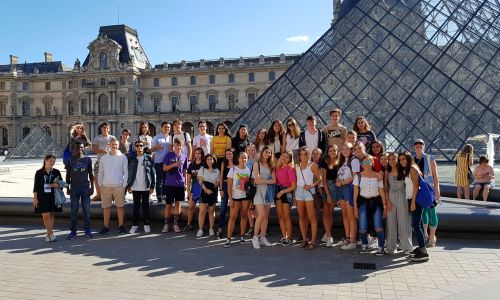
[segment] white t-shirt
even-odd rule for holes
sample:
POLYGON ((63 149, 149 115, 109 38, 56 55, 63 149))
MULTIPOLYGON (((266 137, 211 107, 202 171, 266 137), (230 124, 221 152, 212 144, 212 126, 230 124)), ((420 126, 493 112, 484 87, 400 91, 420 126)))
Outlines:
POLYGON ((248 182, 250 178, 250 170, 247 166, 243 169, 240 169, 237 165, 229 170, 227 177, 233 179, 232 188, 232 198, 235 199, 242 199, 246 198, 246 194, 245 187, 248 182))
POLYGON ((146 186, 146 182, 144 166, 144 155, 142 156, 137 156, 138 163, 136 175, 134 182, 130 188, 134 191, 147 191, 148 189, 146 186))
POLYGON ((353 177, 353 173, 359 173, 360 171, 360 163, 358 159, 354 157, 351 161, 351 168, 349 168, 349 163, 347 160, 339 169, 337 178, 340 180, 345 180, 353 177), (351 169, 352 167, 352 171, 351 173, 351 169))
POLYGON ((299 148, 299 137, 295 138, 291 137, 290 133, 289 135, 288 133, 286 136, 286 151, 291 151, 300 149, 299 148))
POLYGON ((210 182, 210 183, 217 184, 219 180, 219 176, 220 172, 219 169, 216 168, 211 171, 208 170, 203 167, 202 166, 198 172, 198 177, 202 177, 204 182, 205 181, 210 182))
POLYGON ((319 130, 316 130, 315 134, 311 134, 307 129, 305 132, 305 139, 306 145, 309 149, 309 151, 311 151, 316 148, 318 147, 318 138, 319 130))
POLYGON ((187 157, 188 153, 188 150, 187 143, 191 142, 191 138, 189 134, 190 133, 186 133, 182 132, 178 134, 174 134, 172 139, 171 141, 173 145, 174 141, 176 138, 180 140, 182 144, 182 153, 186 155, 187 157), (186 136, 187 142, 184 137, 184 136, 186 136))
POLYGON ((199 147, 201 147, 203 150, 205 155, 209 154, 210 152, 212 140, 212 136, 208 134, 204 134, 206 135, 198 135, 194 137, 193 144, 193 150, 199 147))
MULTIPOLYGON (((93 140, 92 143, 93 145, 97 145, 98 149, 108 151, 108 147, 109 141, 115 137, 111 135, 109 135, 105 137, 101 135, 97 135, 93 140)), ((104 155, 105 154, 98 154, 98 159, 104 155)))
POLYGON ((365 198, 372 198, 380 195, 378 188, 383 188, 383 184, 382 180, 378 180, 378 178, 364 177, 362 175, 360 180, 359 178, 360 174, 358 174, 354 176, 353 185, 355 186, 359 186, 360 190, 360 196, 364 197, 365 198))

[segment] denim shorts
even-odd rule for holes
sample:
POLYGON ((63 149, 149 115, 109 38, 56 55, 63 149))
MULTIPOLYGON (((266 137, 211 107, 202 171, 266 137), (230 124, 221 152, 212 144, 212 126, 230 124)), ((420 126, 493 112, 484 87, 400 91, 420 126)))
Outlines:
POLYGON ((332 200, 336 202, 343 198, 338 197, 340 196, 339 191, 340 188, 337 188, 336 184, 335 186, 336 181, 332 180, 327 180, 328 189, 330 193, 331 197, 332 200))
MULTIPOLYGON (((286 204, 284 203, 291 205, 289 206, 293 206, 293 197, 292 192, 288 192, 290 193, 285 193, 280 197, 282 198, 277 198, 275 199, 282 202, 280 203, 286 204)), ((279 186, 281 185, 276 185, 276 194, 277 196, 278 192, 284 190, 288 188, 289 187, 279 186)))
POLYGON ((342 186, 337 189, 338 195, 339 200, 343 200, 348 201, 351 206, 354 206, 353 197, 353 188, 352 184, 347 184, 342 186))
POLYGON ((304 187, 297 187, 295 191, 295 194, 296 200, 307 201, 311 201, 315 200, 313 198, 314 189, 312 189, 308 191, 305 190, 304 187))

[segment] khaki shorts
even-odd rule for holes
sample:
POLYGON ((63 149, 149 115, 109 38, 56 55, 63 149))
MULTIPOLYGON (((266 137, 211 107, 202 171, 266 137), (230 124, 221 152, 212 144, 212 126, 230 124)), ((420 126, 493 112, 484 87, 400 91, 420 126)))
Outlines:
POLYGON ((101 207, 104 208, 108 208, 112 206, 112 201, 114 200, 116 207, 120 208, 124 206, 125 204, 125 188, 121 186, 102 186, 101 188, 100 186, 101 196, 101 207))

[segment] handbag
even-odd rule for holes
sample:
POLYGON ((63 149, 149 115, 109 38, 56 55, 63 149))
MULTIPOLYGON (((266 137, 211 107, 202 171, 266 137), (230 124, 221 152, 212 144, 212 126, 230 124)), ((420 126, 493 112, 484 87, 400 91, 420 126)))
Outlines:
MULTIPOLYGON (((314 189, 311 189, 308 191, 311 195, 314 201, 315 207, 321 207, 323 201, 322 196, 317 186, 315 186, 314 189)), ((299 169, 301 173, 301 174, 305 184, 306 182, 305 178, 302 170, 299 165, 299 169)))
MULTIPOLYGON (((246 195, 249 200, 253 201, 254 198, 256 193, 257 189, 256 185, 254 183, 252 178, 253 166, 252 166, 250 174, 249 181, 246 183, 245 188, 246 195)), ((260 165, 258 165, 259 169, 259 173, 260 171, 260 165)))

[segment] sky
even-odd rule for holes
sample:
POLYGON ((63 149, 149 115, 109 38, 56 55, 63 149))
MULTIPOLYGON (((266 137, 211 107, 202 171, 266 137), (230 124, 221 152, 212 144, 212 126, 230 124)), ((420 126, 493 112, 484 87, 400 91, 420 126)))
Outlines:
POLYGON ((62 61, 64 65, 72 66, 77 57, 83 62, 88 53, 87 45, 97 37, 100 26, 123 24, 137 30, 140 41, 152 65, 156 64, 205 59, 232 58, 266 55, 297 54, 305 51, 329 28, 332 18, 333 0, 162 0, 87 0, 83 1, 69 0, 1 0, 2 16, 0 23, 0 32, 2 39, 0 46, 0 64, 9 64, 9 55, 17 55, 20 63, 28 62, 43 62, 45 52, 53 53, 53 61, 62 61))

